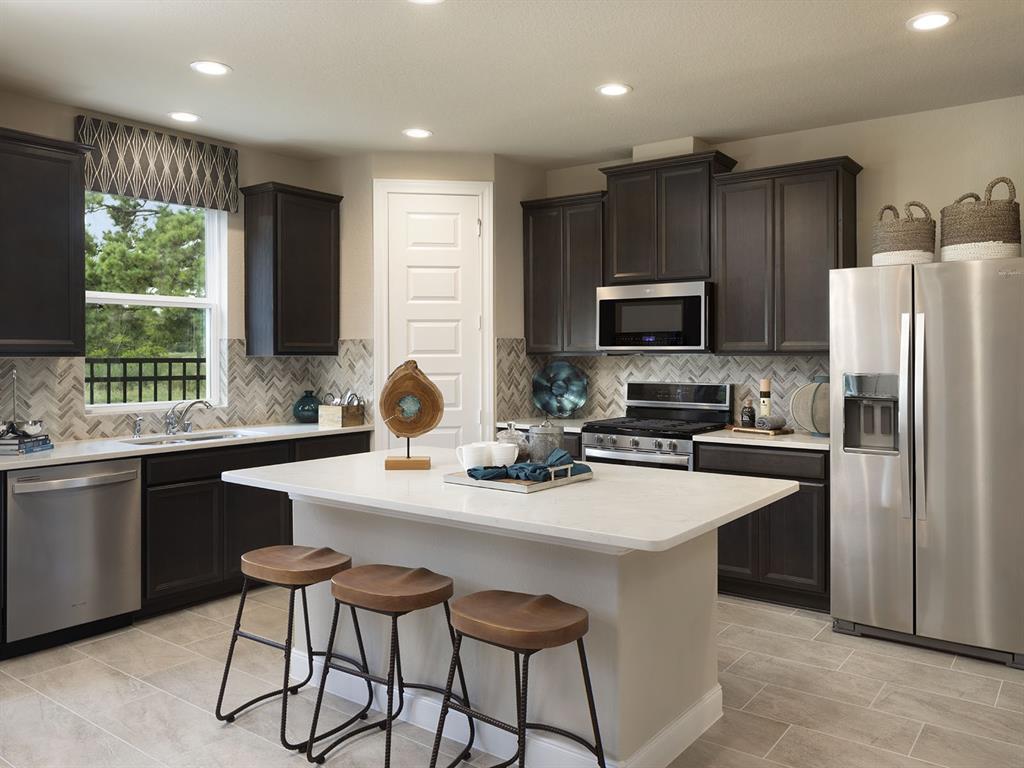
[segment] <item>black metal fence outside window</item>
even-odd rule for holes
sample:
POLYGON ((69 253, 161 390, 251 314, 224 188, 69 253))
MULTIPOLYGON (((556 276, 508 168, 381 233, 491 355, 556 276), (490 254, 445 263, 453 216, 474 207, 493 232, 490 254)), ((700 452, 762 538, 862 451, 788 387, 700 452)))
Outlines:
POLYGON ((86 405, 171 401, 206 398, 206 357, 86 357, 85 362, 86 405))

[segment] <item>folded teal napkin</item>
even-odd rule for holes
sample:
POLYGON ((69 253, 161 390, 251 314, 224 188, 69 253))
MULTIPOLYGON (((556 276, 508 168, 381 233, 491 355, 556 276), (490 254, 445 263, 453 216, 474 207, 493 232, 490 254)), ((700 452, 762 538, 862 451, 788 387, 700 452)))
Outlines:
POLYGON ((584 464, 576 463, 564 449, 556 448, 548 457, 544 463, 532 463, 526 462, 503 466, 474 467, 467 470, 468 476, 476 480, 496 480, 508 478, 536 481, 545 481, 551 478, 549 468, 571 465, 568 471, 570 476, 574 476, 591 472, 590 467, 584 464))

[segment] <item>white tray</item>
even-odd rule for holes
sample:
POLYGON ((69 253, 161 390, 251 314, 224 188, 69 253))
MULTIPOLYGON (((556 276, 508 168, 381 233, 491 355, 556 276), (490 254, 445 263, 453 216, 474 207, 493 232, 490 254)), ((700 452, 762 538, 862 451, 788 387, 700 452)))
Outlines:
POLYGON ((547 481, 533 481, 507 478, 498 480, 476 480, 468 476, 465 472, 461 471, 444 475, 444 483, 521 493, 531 493, 593 479, 593 471, 572 476, 562 477, 547 481))

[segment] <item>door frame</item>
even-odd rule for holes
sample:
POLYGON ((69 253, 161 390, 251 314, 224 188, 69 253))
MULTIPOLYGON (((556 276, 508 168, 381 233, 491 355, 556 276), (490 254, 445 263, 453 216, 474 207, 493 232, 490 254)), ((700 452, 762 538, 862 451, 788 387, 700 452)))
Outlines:
MULTIPOLYGON (((490 439, 495 428, 494 405, 495 395, 494 274, 493 225, 493 181, 458 181, 379 179, 373 180, 373 309, 374 315, 373 336, 374 390, 375 406, 380 402, 379 394, 389 373, 389 322, 390 318, 388 230, 389 220, 388 198, 390 194, 469 195, 479 197, 479 208, 482 269, 482 287, 481 358, 483 362, 481 382, 481 439, 490 439)), ((380 409, 374 407, 375 449, 387 448, 386 429, 380 409)))

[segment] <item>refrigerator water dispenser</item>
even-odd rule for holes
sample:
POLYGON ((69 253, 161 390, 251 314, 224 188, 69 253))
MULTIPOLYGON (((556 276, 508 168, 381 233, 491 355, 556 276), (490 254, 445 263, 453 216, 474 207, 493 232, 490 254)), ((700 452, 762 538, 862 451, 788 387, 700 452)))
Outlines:
POLYGON ((872 453, 895 454, 899 452, 898 418, 899 406, 899 380, 896 374, 848 374, 843 374, 844 413, 843 450, 852 453, 872 453))

